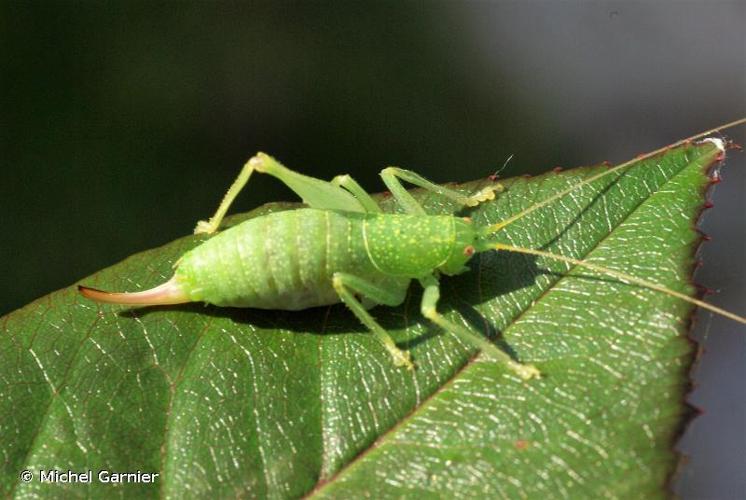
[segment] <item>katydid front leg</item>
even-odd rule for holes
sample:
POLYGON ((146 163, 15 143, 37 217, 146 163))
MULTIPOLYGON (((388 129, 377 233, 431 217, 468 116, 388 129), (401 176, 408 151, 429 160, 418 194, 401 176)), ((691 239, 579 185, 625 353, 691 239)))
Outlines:
POLYGON ((524 380, 528 380, 532 378, 540 378, 540 371, 533 365, 516 362, 506 353, 481 335, 477 334, 462 326, 449 321, 442 316, 437 310, 437 304, 440 298, 439 283, 436 277, 432 275, 419 280, 424 289, 421 305, 421 311, 424 316, 448 332, 453 334, 463 341, 480 349, 485 355, 505 364, 514 373, 524 380))
POLYGON ((434 183, 414 172, 396 167, 386 167, 380 174, 385 184, 407 213, 425 215, 424 209, 402 185, 399 178, 414 185, 449 198, 465 206, 473 207, 483 202, 494 199, 495 193, 504 191, 503 185, 497 183, 488 186, 468 196, 456 191, 434 183))

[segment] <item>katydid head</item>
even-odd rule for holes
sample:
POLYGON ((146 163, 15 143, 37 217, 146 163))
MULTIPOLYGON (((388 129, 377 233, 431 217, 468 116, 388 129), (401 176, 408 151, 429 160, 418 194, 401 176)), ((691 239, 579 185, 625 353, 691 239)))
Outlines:
POLYGON ((466 265, 477 251, 477 244, 479 237, 479 229, 470 217, 456 217, 454 220, 455 235, 451 254, 447 260, 437 268, 439 271, 447 275, 454 275, 459 274, 468 270, 466 265))
POLYGON ((455 234, 451 253, 448 259, 438 267, 438 271, 446 275, 455 275, 468 271, 467 263, 472 259, 475 254, 487 251, 494 250, 494 241, 491 240, 491 236, 496 231, 490 231, 491 226, 485 226, 481 227, 475 224, 471 217, 454 217, 454 226, 455 234))

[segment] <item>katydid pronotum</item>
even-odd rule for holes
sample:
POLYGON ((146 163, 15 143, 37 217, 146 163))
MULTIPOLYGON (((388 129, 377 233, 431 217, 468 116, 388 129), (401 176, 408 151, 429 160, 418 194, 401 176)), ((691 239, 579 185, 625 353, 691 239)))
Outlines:
MULTIPOLYGON (((384 213, 377 202, 349 175, 340 175, 328 182, 303 175, 288 169, 267 154, 259 153, 247 162, 211 219, 197 223, 195 233, 216 234, 231 204, 255 171, 275 176, 301 197, 307 207, 273 213, 251 219, 217 234, 181 257, 170 280, 150 290, 128 293, 112 293, 81 286, 80 291, 86 297, 103 302, 136 305, 156 305, 202 302, 223 306, 289 310, 297 310, 343 302, 374 335, 391 355, 396 366, 415 368, 408 352, 399 348, 387 332, 367 310, 374 305, 398 306, 404 301, 411 281, 416 279, 424 289, 421 304, 422 315, 448 332, 481 350, 484 354, 501 362, 523 379, 539 377, 540 371, 532 365, 518 362, 483 336, 445 318, 436 308, 440 297, 439 276, 468 272, 467 262, 477 253, 497 250, 546 257, 605 274, 628 284, 656 290, 745 324, 746 319, 707 303, 649 281, 591 263, 535 249, 494 242, 493 235, 518 220, 601 178, 623 170, 637 161, 651 157, 667 149, 746 122, 741 119, 652 152, 594 175, 537 203, 502 221, 481 227, 467 217, 452 215, 430 215, 402 185, 404 181, 452 200, 462 206, 471 207, 493 199, 504 187, 495 182, 468 195, 433 183, 411 171, 390 167, 381 171, 381 177, 404 213, 396 214, 384 213)), ((722 140, 709 138, 722 150, 722 140)))

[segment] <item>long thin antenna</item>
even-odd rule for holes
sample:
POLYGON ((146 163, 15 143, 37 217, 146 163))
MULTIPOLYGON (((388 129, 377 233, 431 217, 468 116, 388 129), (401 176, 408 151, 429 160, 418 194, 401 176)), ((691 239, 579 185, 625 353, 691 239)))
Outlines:
POLYGON ((587 262, 544 251, 514 246, 498 243, 493 244, 489 244, 486 248, 539 256, 553 259, 606 274, 625 282, 658 291, 693 304, 735 321, 746 324, 746 318, 737 315, 700 300, 692 298, 686 295, 667 288, 661 285, 654 283, 620 272, 587 262))
POLYGON ((508 164, 513 158, 515 154, 516 153, 513 153, 509 155, 509 156, 505 161, 501 167, 493 174, 490 177, 491 180, 497 179, 502 171, 504 171, 508 164))
POLYGON ((530 213, 543 207, 565 196, 571 192, 596 180, 616 172, 637 162, 645 160, 669 149, 703 137, 710 134, 746 123, 746 118, 742 118, 697 134, 669 145, 635 158, 589 178, 555 194, 500 222, 486 227, 483 233, 485 235, 494 233, 522 218, 530 213))

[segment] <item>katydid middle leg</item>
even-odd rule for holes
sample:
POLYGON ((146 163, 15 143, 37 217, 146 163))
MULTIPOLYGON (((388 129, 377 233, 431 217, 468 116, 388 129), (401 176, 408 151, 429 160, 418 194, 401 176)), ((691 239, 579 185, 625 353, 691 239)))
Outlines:
POLYGON ((331 184, 337 186, 341 186, 354 195, 358 202, 365 208, 367 212, 376 213, 383 213, 377 202, 348 174, 335 176, 331 181, 331 184))
POLYGON ((338 272, 333 275, 333 285, 340 298, 353 313, 377 338, 392 356, 395 366, 403 366, 410 370, 414 369, 409 352, 399 349, 389 334, 367 311, 363 304, 353 295, 356 293, 369 299, 376 303, 391 306, 398 306, 405 300, 409 280, 392 281, 389 289, 354 275, 338 272))
POLYGON ((448 332, 453 334, 463 341, 478 348, 486 355, 500 362, 505 363, 508 368, 523 379, 540 378, 540 371, 531 364, 522 364, 513 360, 508 354, 482 336, 471 331, 467 328, 445 319, 437 310, 437 306, 440 296, 439 281, 434 275, 419 280, 424 289, 421 305, 421 311, 424 316, 448 332))

